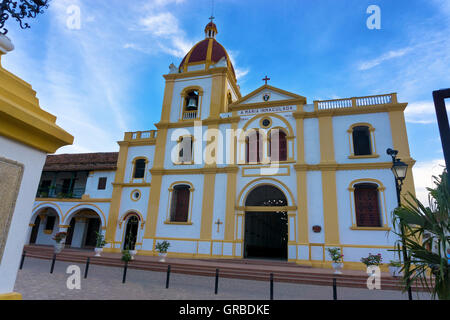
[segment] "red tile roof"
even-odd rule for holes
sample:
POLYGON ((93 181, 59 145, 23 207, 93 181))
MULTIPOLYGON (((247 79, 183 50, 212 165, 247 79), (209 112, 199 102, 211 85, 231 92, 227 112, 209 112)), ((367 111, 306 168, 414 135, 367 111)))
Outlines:
POLYGON ((110 170, 112 171, 117 169, 118 152, 112 152, 110 153, 96 153, 74 154, 48 155, 46 161, 43 171, 97 171, 95 170, 103 171, 110 170))

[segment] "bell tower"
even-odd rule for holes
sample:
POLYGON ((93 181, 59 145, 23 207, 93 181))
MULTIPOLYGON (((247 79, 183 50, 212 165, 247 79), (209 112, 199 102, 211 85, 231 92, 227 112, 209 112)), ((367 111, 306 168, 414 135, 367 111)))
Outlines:
POLYGON ((188 126, 190 122, 208 119, 220 119, 220 113, 228 113, 228 105, 241 97, 240 90, 237 83, 234 67, 226 50, 216 39, 218 30, 212 15, 210 21, 204 28, 205 38, 194 45, 181 62, 178 68, 173 64, 169 67, 170 71, 165 77, 166 81, 166 92, 161 121, 166 122, 185 122, 188 126))

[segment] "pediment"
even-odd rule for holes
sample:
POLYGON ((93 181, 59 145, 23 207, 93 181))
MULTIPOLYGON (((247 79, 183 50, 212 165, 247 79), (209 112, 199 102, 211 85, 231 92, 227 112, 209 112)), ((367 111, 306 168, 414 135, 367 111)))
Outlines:
POLYGON ((264 85, 249 94, 248 94, 232 104, 232 107, 260 104, 264 105, 265 104, 276 103, 277 101, 282 102, 292 102, 293 104, 297 104, 302 102, 306 103, 306 98, 302 96, 274 87, 268 85, 264 85))

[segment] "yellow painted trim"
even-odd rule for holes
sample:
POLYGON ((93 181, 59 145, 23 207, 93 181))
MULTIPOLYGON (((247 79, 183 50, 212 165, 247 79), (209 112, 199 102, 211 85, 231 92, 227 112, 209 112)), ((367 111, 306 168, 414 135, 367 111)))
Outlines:
POLYGON ((391 229, 391 228, 386 226, 382 227, 361 227, 354 226, 350 227, 351 230, 355 230, 372 231, 390 231, 391 229))
POLYGON ((370 155, 365 155, 359 156, 351 155, 347 157, 350 159, 364 159, 377 158, 381 157, 377 154, 374 154, 370 155))
MULTIPOLYGON (((225 214, 225 224, 224 239, 229 241, 235 239, 235 211, 236 201, 237 179, 237 175, 238 167, 234 166, 234 170, 227 173, 226 201, 225 214)), ((234 151, 233 158, 237 155, 236 149, 237 147, 237 138, 235 135, 233 138, 234 151)), ((233 132, 236 132, 239 123, 233 123, 231 127, 232 127, 233 132)))
POLYGON ((220 118, 220 113, 225 110, 226 101, 226 75, 222 74, 216 74, 212 76, 211 93, 211 98, 209 112, 209 118, 220 118))
POLYGON ((113 186, 128 187, 151 187, 151 183, 113 183, 112 182, 113 186))
MULTIPOLYGON (((270 185, 275 187, 279 189, 277 185, 278 184, 279 184, 288 191, 289 195, 289 197, 286 196, 286 199, 290 200, 291 207, 292 206, 296 206, 295 198, 293 194, 286 184, 285 184, 281 181, 272 178, 266 177, 268 178, 264 177, 262 178, 256 179, 246 184, 241 190, 238 196, 237 200, 240 206, 243 207, 245 206, 245 200, 250 192, 257 187, 264 185, 270 185), (264 181, 263 183, 255 185, 254 187, 247 191, 244 197, 243 196, 244 191, 246 191, 249 187, 251 185, 260 181, 264 181), (275 182, 275 184, 271 184, 270 182, 275 182)), ((284 192, 280 188, 280 191, 284 192)))
POLYGON ((351 229, 354 230, 368 230, 373 228, 366 229, 368 227, 358 227, 356 223, 356 212, 354 194, 354 186, 361 183, 370 183, 374 184, 378 186, 379 202, 381 225, 384 227, 379 227, 375 228, 376 230, 387 229, 391 230, 388 226, 388 212, 386 202, 386 197, 385 192, 386 188, 381 181, 371 178, 362 178, 364 179, 359 179, 352 181, 349 185, 348 189, 350 197, 350 211, 352 224, 351 229))
POLYGON ((137 202, 141 199, 142 195, 141 191, 138 189, 134 189, 130 194, 130 198, 133 202, 137 202), (133 197, 136 192, 139 194, 139 197, 136 199, 133 197))
POLYGON ((153 170, 159 171, 159 170, 163 171, 168 131, 165 125, 169 123, 174 93, 174 81, 177 77, 165 75, 166 83, 163 102, 163 109, 161 118, 160 127, 157 124, 158 132, 156 139, 156 142, 153 169, 150 171, 152 175, 152 187, 150 188, 150 192, 147 211, 147 222, 145 229, 144 237, 153 237, 156 235, 156 231, 158 218, 162 184, 162 175, 154 172, 153 170))
POLYGON ((407 162, 415 162, 411 159, 408 138, 405 119, 403 110, 390 110, 389 115, 391 131, 393 146, 394 149, 399 151, 398 158, 409 165, 407 174, 402 190, 402 196, 407 196, 409 192, 415 196, 415 187, 414 180, 412 172, 412 166, 414 166, 407 162))
POLYGON ((32 89, 30 85, 7 71, 0 66, 0 135, 47 153, 53 153, 61 147, 67 145, 72 145, 74 137, 56 125, 56 117, 46 112, 40 108, 38 99, 36 97, 36 92, 32 89))
POLYGON ((205 239, 212 238, 212 230, 214 210, 215 190, 215 174, 207 174, 204 176, 203 191, 203 200, 201 216, 201 222, 200 237, 205 239))
POLYGON ((0 294, 0 301, 14 301, 14 300, 18 301, 23 299, 22 295, 20 293, 12 292, 13 293, 0 294))
MULTIPOLYGON (((280 168, 287 169, 287 172, 283 173, 277 173, 268 175, 256 174, 246 173, 247 170, 261 169, 268 168, 273 168, 275 167, 273 166, 251 166, 242 168, 242 177, 260 177, 265 176, 269 177, 278 176, 290 176, 291 173, 290 166, 286 165, 278 165, 278 166, 274 168, 280 168)), ((285 162, 279 162, 282 163, 287 163, 285 162)))
POLYGON ((67 211, 63 218, 63 221, 66 221, 67 217, 68 217, 77 211, 80 211, 74 209, 84 206, 91 206, 95 208, 95 209, 89 208, 83 208, 80 210, 88 209, 93 211, 98 214, 99 211, 103 218, 103 220, 107 225, 108 219, 107 221, 106 216, 104 213, 101 208, 100 209, 97 205, 90 203, 82 203, 72 207, 68 210, 67 211), (98 210, 98 212, 95 210, 96 209, 98 210))
POLYGON ((193 223, 191 221, 187 222, 179 222, 165 221, 164 224, 169 225, 193 225, 193 223))
MULTIPOLYGON (((294 100, 299 100, 302 104, 306 104, 307 101, 305 97, 286 91, 269 85, 264 85, 259 88, 239 99, 231 105, 231 109, 237 110, 236 109, 240 106, 246 106, 250 104, 241 105, 243 104, 241 103, 256 95, 266 90, 274 91, 283 95, 290 97, 294 100)), ((268 102, 261 102, 256 104, 258 104, 263 106, 266 107, 272 102, 270 101, 268 102)), ((282 99, 283 103, 286 101, 291 101, 290 99, 288 100, 283 100, 282 99)))
POLYGON ((143 156, 139 156, 132 159, 132 166, 133 168, 131 172, 131 176, 129 180, 131 184, 132 183, 135 183, 135 180, 139 180, 143 181, 140 183, 144 184, 147 179, 148 166, 149 160, 147 157, 143 156), (145 166, 144 173, 144 177, 142 178, 135 178, 136 166, 136 162, 139 160, 145 160, 146 165, 145 166))
POLYGON ((133 213, 137 215, 139 217, 140 221, 141 222, 145 223, 145 220, 143 215, 139 211, 134 209, 129 209, 131 210, 128 210, 124 213, 123 213, 119 219, 119 224, 123 223, 128 214, 133 213))
MULTIPOLYGON (((297 174, 297 188, 298 214, 297 212, 298 220, 298 237, 297 241, 307 243, 309 242, 309 232, 308 211, 308 207, 307 184, 307 177, 306 172, 300 170, 297 174)), ((296 251, 298 255, 298 250, 296 250, 296 251)))
MULTIPOLYGON (((294 165, 294 169, 298 171, 328 171, 335 170, 333 171, 346 170, 366 170, 387 169, 391 169, 392 165, 392 162, 371 162, 367 163, 343 163, 339 164, 335 163, 323 164, 325 163, 315 165, 299 164, 294 165)), ((412 167, 415 162, 413 159, 403 161, 412 167)))
MULTIPOLYGON (((56 210, 55 209, 55 208, 49 206, 48 208, 50 208, 54 210, 57 212, 60 222, 62 222, 64 216, 61 208, 58 204, 51 202, 43 202, 34 207, 32 211, 33 212, 33 216, 36 214, 38 209, 40 210, 45 209, 45 206, 48 205, 52 205, 56 207, 58 209, 56 210)), ((42 217, 41 220, 43 220, 42 217)))
POLYGON ((369 123, 356 123, 351 125, 347 131, 349 135, 349 142, 350 154, 349 159, 358 159, 375 158, 379 158, 379 155, 377 154, 375 136, 375 128, 369 123), (370 134, 371 151, 372 153, 371 155, 355 156, 354 151, 353 132, 355 127, 359 127, 357 126, 363 126, 368 127, 370 134))
POLYGON ((328 244, 333 243, 338 244, 340 243, 339 226, 339 220, 337 204, 337 196, 336 175, 336 171, 322 171, 322 185, 323 205, 324 223, 325 243, 328 244))
POLYGON ((333 125, 332 117, 328 116, 319 118, 319 128, 320 142, 321 164, 335 164, 334 142, 333 125))
MULTIPOLYGON (((120 207, 121 203, 122 193, 122 186, 117 183, 124 183, 125 172, 127 165, 129 145, 128 143, 119 143, 120 147, 115 178, 113 185, 112 199, 109 211, 105 239, 109 243, 115 241, 116 231, 120 207)), ((127 132, 124 136, 124 141, 131 140, 133 133, 127 132)))
POLYGON ((96 198, 84 197, 84 195, 82 199, 69 199, 63 198, 65 199, 53 198, 36 198, 35 201, 38 202, 48 202, 46 203, 58 202, 71 203, 69 202, 77 203, 86 202, 84 203, 96 202, 100 202, 98 203, 105 202, 111 202, 112 200, 113 199, 101 198, 96 198))
MULTIPOLYGON (((238 167, 234 166, 227 166, 229 167, 211 168, 207 168, 209 167, 204 168, 194 169, 195 168, 183 169, 151 169, 150 172, 154 175, 201 175, 211 173, 217 173, 215 174, 224 173, 236 172, 238 171, 238 167)), ((155 188, 150 188, 153 189, 155 188)))
POLYGON ((136 240, 135 247, 139 246, 138 245, 137 240, 139 238, 139 234, 146 222, 144 221, 143 216, 139 211, 132 209, 133 210, 129 210, 123 214, 121 218, 120 217, 119 228, 123 230, 121 231, 122 235, 121 237, 122 241, 120 242, 114 242, 114 244, 119 244, 121 249, 125 243, 125 239, 126 235, 125 236, 126 229, 126 225, 131 217, 133 215, 138 216, 139 220, 137 232, 136 236, 136 240), (127 217, 128 214, 132 213, 130 214, 133 214, 127 217), (124 226, 122 229, 122 224, 124 224, 124 226), (125 218, 127 218, 126 222, 125 218))

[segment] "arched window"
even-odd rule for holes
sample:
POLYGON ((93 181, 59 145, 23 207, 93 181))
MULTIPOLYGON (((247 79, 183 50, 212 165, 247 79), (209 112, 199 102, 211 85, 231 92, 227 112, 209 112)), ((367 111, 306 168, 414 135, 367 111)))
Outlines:
POLYGON ((170 214, 170 222, 188 222, 189 216, 189 212, 190 190, 190 185, 178 185, 173 188, 172 194, 170 214))
POLYGON ((124 246, 123 249, 126 250, 135 250, 135 246, 137 241, 138 228, 139 224, 139 217, 134 214, 132 214, 127 220, 125 232, 124 242, 124 246))
POLYGON ((146 161, 147 163, 146 159, 139 159, 135 161, 134 169, 133 178, 137 179, 141 179, 145 177, 146 161))
POLYGON ((270 133, 269 154, 272 162, 273 161, 277 162, 280 161, 286 161, 287 159, 287 137, 285 132, 281 130, 277 129, 270 131, 270 133))
POLYGON ((193 137, 191 136, 183 136, 185 137, 180 137, 178 142, 179 146, 178 157, 178 162, 182 164, 189 164, 193 162, 193 137))
POLYGON ((354 186, 354 195, 355 203, 356 221, 357 227, 381 227, 382 225, 379 202, 379 198, 378 185, 370 183, 362 183, 354 186))
POLYGON ((257 163, 261 162, 262 158, 263 147, 263 143, 261 135, 258 130, 251 130, 250 134, 247 135, 246 140, 246 162, 249 163, 257 163))
POLYGON ((371 142, 371 137, 370 128, 367 126, 355 126, 352 133, 353 137, 353 145, 354 155, 357 156, 371 155, 372 153, 371 142))

